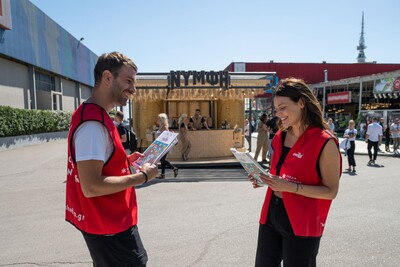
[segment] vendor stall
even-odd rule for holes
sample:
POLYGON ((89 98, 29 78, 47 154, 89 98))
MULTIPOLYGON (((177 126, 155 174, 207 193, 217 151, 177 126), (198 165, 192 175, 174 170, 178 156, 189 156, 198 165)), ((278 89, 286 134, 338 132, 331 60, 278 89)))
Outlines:
MULTIPOLYGON (((194 159, 199 158, 222 157, 231 156, 230 148, 243 146, 244 98, 252 98, 257 95, 264 93, 273 77, 274 73, 239 73, 224 71, 215 72, 195 71, 172 71, 168 73, 138 73, 137 78, 137 91, 133 99, 132 109, 133 125, 138 137, 138 142, 142 152, 154 139, 154 132, 156 128, 156 118, 159 113, 167 113, 171 131, 178 131, 178 120, 181 114, 186 114, 190 118, 195 114, 196 110, 200 110, 201 115, 207 123, 209 129, 196 130, 193 126, 188 135, 192 146, 189 158, 194 159)), ((179 143, 168 156, 172 159, 181 159, 179 143)))

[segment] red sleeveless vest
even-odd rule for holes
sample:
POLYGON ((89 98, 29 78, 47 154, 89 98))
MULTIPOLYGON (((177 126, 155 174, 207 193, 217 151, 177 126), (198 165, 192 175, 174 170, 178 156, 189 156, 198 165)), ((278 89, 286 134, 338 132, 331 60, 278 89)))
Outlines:
POLYGON ((114 145, 114 150, 109 160, 103 164, 102 175, 107 176, 122 176, 130 173, 129 164, 125 151, 123 147, 117 130, 109 116, 105 110, 96 104, 83 103, 74 113, 72 117, 68 138, 68 156, 67 171, 66 194, 66 210, 65 219, 74 225, 78 229, 87 233, 104 235, 107 234, 115 234, 123 231, 132 226, 137 224, 137 206, 135 189, 132 187, 117 193, 97 197, 87 198, 83 195, 80 183, 75 157, 75 151, 73 141, 73 137, 76 130, 84 121, 97 121, 103 124, 107 128, 114 145))
MULTIPOLYGON (((300 137, 293 147, 290 150, 284 162, 281 167, 280 176, 285 179, 306 185, 321 185, 322 181, 320 176, 317 171, 320 155, 325 145, 330 139, 334 139, 338 146, 337 139, 332 136, 328 131, 313 127, 309 127, 300 137)), ((282 192, 283 201, 295 235, 307 237, 318 237, 322 235, 332 200, 319 199, 306 197, 292 193, 286 192, 282 192)), ((271 163, 270 174, 276 174, 276 167, 282 152, 282 131, 279 131, 275 136, 272 142, 274 152, 271 163)), ((265 224, 267 220, 269 204, 273 191, 268 187, 261 213, 260 224, 265 224)), ((339 152, 340 162, 340 175, 341 173, 341 156, 339 152)))

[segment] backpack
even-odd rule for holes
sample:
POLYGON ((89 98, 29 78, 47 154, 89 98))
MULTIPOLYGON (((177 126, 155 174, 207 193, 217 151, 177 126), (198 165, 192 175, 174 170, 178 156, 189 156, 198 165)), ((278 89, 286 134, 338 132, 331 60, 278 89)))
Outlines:
POLYGON ((127 137, 128 148, 130 149, 131 153, 138 151, 137 140, 137 138, 136 133, 126 127, 127 137))

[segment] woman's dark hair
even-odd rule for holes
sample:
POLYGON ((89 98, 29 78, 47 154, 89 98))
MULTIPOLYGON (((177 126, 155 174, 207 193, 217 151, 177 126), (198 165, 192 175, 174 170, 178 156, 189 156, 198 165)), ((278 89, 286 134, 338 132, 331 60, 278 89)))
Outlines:
POLYGON ((94 71, 95 85, 100 82, 104 71, 107 70, 111 72, 113 74, 114 78, 118 77, 119 72, 122 66, 124 65, 131 66, 137 73, 137 67, 135 63, 129 58, 121 53, 117 52, 110 52, 112 53, 107 53, 103 54, 98 58, 94 71))
POLYGON ((260 119, 259 117, 260 121, 264 121, 267 117, 267 116, 264 112, 260 117, 260 119))
MULTIPOLYGON (((294 102, 298 103, 301 99, 303 101, 304 105, 301 116, 301 123, 304 127, 308 126, 312 126, 317 127, 323 129, 329 128, 323 118, 320 104, 310 89, 307 85, 302 79, 292 78, 288 78, 281 80, 279 84, 274 92, 273 97, 277 96, 288 97, 294 102)), ((279 126, 282 130, 282 124, 279 120, 279 126)))

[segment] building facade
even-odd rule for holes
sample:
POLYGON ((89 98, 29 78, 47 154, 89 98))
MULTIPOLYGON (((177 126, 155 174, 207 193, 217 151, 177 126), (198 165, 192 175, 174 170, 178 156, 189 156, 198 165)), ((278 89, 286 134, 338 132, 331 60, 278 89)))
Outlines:
POLYGON ((0 105, 26 109, 43 109, 73 111, 86 99, 90 96, 94 83, 93 70, 98 57, 82 43, 82 37, 78 40, 50 18, 28 0, 0 0, 0 105))
POLYGON ((314 94, 320 102, 325 116, 335 118, 336 121, 346 123, 351 118, 356 120, 360 123, 367 120, 373 116, 378 117, 382 117, 387 121, 391 121, 395 117, 400 116, 400 64, 356 63, 352 64, 312 63, 277 63, 273 62, 265 63, 253 63, 233 62, 226 69, 230 71, 243 72, 274 71, 280 79, 291 77, 301 78, 309 85, 314 94))

